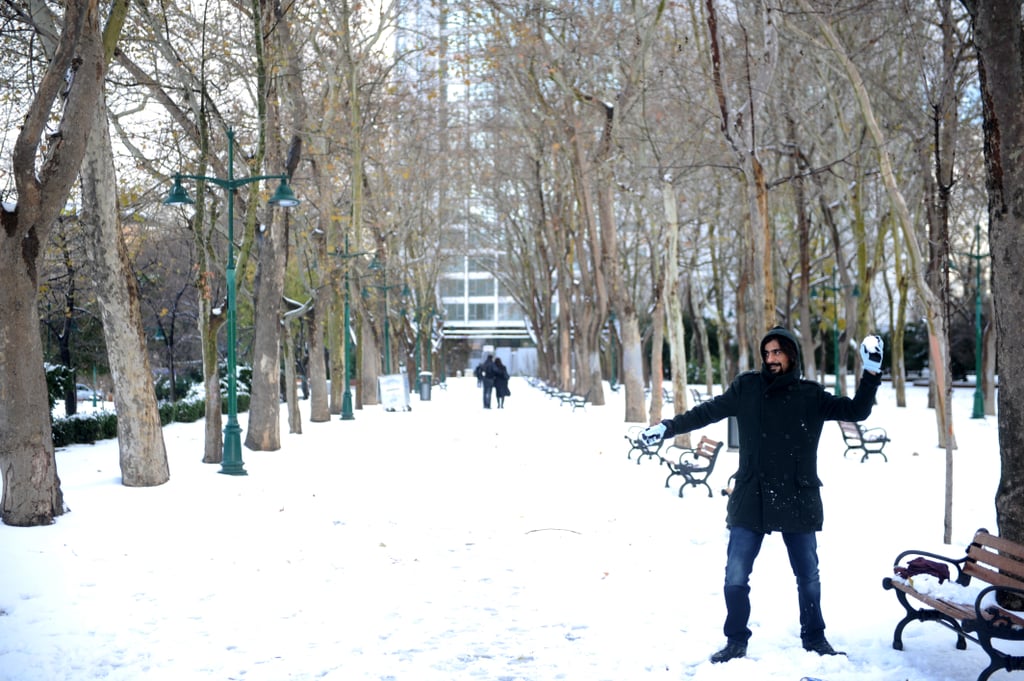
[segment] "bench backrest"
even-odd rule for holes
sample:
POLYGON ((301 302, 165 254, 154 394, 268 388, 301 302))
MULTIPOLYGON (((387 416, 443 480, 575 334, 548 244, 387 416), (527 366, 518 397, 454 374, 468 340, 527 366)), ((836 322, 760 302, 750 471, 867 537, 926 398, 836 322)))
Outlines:
POLYGON ((862 435, 859 424, 855 422, 841 421, 837 421, 841 429, 844 440, 853 440, 859 443, 862 439, 862 435))
POLYGON ((702 457, 706 459, 708 468, 713 466, 718 454, 724 443, 712 440, 706 436, 702 436, 701 440, 694 449, 694 453, 695 457, 702 457))
POLYGON ((979 529, 967 550, 967 559, 963 568, 963 572, 988 584, 1009 587, 1024 588, 1024 547, 1008 540, 989 534, 985 529, 979 529))

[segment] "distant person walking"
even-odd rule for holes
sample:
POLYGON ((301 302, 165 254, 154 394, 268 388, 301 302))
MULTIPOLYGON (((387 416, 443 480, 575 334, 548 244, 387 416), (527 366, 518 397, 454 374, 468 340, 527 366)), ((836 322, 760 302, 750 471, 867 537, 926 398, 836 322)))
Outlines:
POLYGON ((495 358, 494 363, 494 373, 495 395, 497 399, 497 408, 502 409, 504 406, 504 399, 511 394, 508 387, 508 383, 510 377, 507 369, 502 362, 500 358, 495 358))
POLYGON ((485 409, 490 409, 492 393, 495 384, 494 373, 494 360, 493 355, 488 354, 484 362, 476 367, 474 374, 483 388, 483 405, 485 409))

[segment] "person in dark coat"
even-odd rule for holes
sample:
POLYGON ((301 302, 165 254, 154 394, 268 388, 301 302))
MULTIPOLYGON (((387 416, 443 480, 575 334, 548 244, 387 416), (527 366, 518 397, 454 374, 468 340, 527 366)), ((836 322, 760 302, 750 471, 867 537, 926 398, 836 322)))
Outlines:
POLYGON ((494 368, 495 368, 493 355, 488 354, 484 362, 477 366, 474 373, 478 379, 482 384, 483 390, 483 405, 485 409, 491 409, 492 394, 495 384, 494 368))
POLYGON ((497 408, 501 409, 504 405, 504 399, 511 394, 508 388, 509 379, 510 377, 507 369, 500 358, 495 358, 493 371, 494 377, 495 396, 497 399, 497 408))
POLYGON ((728 644, 710 658, 715 663, 745 656, 751 632, 748 626, 750 612, 749 577, 766 533, 781 532, 796 579, 803 648, 821 655, 845 654, 834 650, 825 637, 825 624, 821 612, 816 533, 822 529, 823 511, 817 467, 817 447, 825 420, 862 421, 870 415, 880 379, 883 344, 879 336, 867 336, 859 347, 865 371, 853 398, 832 395, 816 382, 801 378, 800 344, 791 332, 777 325, 761 340, 762 369, 740 373, 722 395, 642 431, 642 437, 651 444, 732 416, 737 418, 739 438, 739 466, 727 507, 728 542, 724 592, 727 613, 723 630, 728 644))

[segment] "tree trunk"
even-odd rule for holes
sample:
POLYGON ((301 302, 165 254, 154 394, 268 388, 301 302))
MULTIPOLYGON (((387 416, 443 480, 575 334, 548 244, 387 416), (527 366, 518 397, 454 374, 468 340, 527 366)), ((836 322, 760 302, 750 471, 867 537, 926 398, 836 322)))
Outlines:
POLYGON ((984 319, 988 320, 984 327, 983 340, 983 358, 982 365, 984 412, 986 416, 996 416, 996 401, 995 394, 996 382, 995 378, 996 370, 996 339, 994 319, 994 312, 992 304, 992 296, 984 296, 984 319))
POLYGON ((302 434, 301 414, 299 408, 297 396, 297 382, 295 354, 295 346, 291 320, 286 316, 281 326, 281 343, 284 372, 285 389, 289 430, 289 434, 302 434))
POLYGON ((284 215, 279 220, 271 220, 271 226, 257 234, 258 261, 254 293, 254 322, 255 330, 253 346, 252 386, 245 446, 255 451, 275 451, 280 449, 280 355, 281 311, 287 250, 288 216, 284 215))
MULTIPOLYGON (((3 274, 3 285, 0 289, 0 320, 4 327, 0 339, 0 470, 3 480, 2 519, 6 525, 29 526, 49 524, 65 511, 54 454, 42 350, 35 299, 38 289, 36 279, 27 269, 21 249, 10 243, 10 236, 5 236, 5 243, 0 252, 0 270, 3 274)), ((24 234, 18 219, 23 213, 21 204, 17 213, 2 212, 4 235, 24 234)), ((31 264, 34 272, 37 260, 33 257, 31 264)))
POLYGON ((379 404, 377 393, 377 377, 380 370, 381 355, 376 340, 369 323, 364 316, 359 326, 361 341, 358 345, 360 356, 360 402, 364 405, 375 405, 379 404))
MULTIPOLYGON (((197 266, 200 274, 197 279, 198 305, 199 310, 197 320, 201 342, 205 402, 203 463, 221 463, 223 459, 223 441, 222 436, 223 402, 217 341, 218 331, 226 322, 223 301, 213 302, 214 275, 210 268, 216 266, 216 259, 210 248, 209 242, 204 239, 197 239, 197 266)), ((195 224, 201 224, 204 213, 199 201, 195 220, 195 224)))
POLYGON ((1024 228, 1024 196, 1019 189, 1024 186, 1024 167, 1017 161, 1024 149, 1024 77, 1021 66, 1024 54, 1020 0, 962 0, 971 15, 977 56, 984 120, 984 144, 989 202, 989 247, 992 254, 992 292, 995 310, 995 329, 1000 378, 998 400, 1001 476, 995 498, 999 534, 1012 541, 1024 542, 1024 363, 1018 345, 1020 319, 1024 316, 1024 281, 1019 272, 1020 263, 1024 261, 1024 240, 1020 236, 1024 228))
MULTIPOLYGON (((308 350, 309 354, 307 368, 310 384, 310 421, 314 423, 329 421, 331 416, 326 379, 326 365, 323 320, 331 303, 332 297, 328 291, 317 292, 314 307, 307 316, 308 328, 308 350)), ((339 380, 344 380, 341 376, 332 376, 332 384, 339 380)), ((343 340, 338 347, 344 349, 343 340)))
POLYGON ((101 93, 92 122, 93 127, 82 168, 83 222, 88 226, 87 251, 94 266, 93 275, 102 318, 109 364, 114 383, 114 399, 117 416, 119 458, 123 485, 135 487, 157 486, 168 481, 169 471, 160 415, 148 356, 137 287, 118 216, 116 174, 108 127, 105 99, 101 93))
MULTIPOLYGON (((687 376, 687 358, 682 309, 679 293, 680 281, 678 263, 679 232, 676 190, 670 181, 663 181, 662 190, 666 229, 667 245, 663 275, 655 279, 661 284, 656 287, 656 293, 662 293, 656 306, 655 314, 655 343, 652 350, 652 368, 655 358, 661 356, 660 335, 658 324, 662 306, 665 311, 672 367, 673 405, 674 414, 684 413, 688 409, 687 376)), ((656 375, 652 375, 652 410, 650 424, 660 422, 660 402, 661 382, 656 375), (653 407, 655 399, 659 400, 659 412, 655 414, 653 407)), ((690 433, 684 433, 675 438, 675 443, 685 447, 690 447, 690 433)))
MULTIPOLYGON (((280 342, 285 269, 287 261, 289 221, 286 214, 278 221, 272 211, 268 213, 265 225, 259 225, 254 231, 254 244, 258 250, 254 292, 254 330, 251 393, 245 447, 258 451, 275 451, 280 449, 280 393, 281 367, 280 342)), ((259 126, 259 141, 250 167, 259 168, 269 156, 275 165, 285 157, 281 139, 281 120, 279 100, 278 79, 267 77, 267 62, 277 60, 282 52, 273 42, 264 42, 265 28, 282 19, 274 16, 274 3, 260 0, 258 4, 259 12, 253 16, 253 43, 256 53, 256 92, 259 126)), ((256 210, 256 196, 249 204, 250 215, 256 210)))
MULTIPOLYGON (((662 421, 664 369, 663 356, 665 319, 666 311, 663 298, 660 294, 655 300, 652 312, 651 355, 650 362, 651 371, 650 390, 650 403, 647 423, 654 424, 662 421)), ((659 288, 665 287, 663 281, 659 288)))
POLYGON ((897 223, 893 220, 893 239, 892 258, 894 277, 896 284, 896 296, 894 302, 892 294, 889 301, 890 310, 896 309, 895 316, 890 311, 891 328, 890 369, 893 387, 896 392, 896 402, 898 407, 906 407, 906 371, 904 347, 905 330, 908 301, 908 282, 903 273, 903 257, 900 245, 901 240, 897 223))
POLYGON ((635 311, 631 308, 618 315, 621 320, 623 353, 623 373, 626 392, 626 398, 624 421, 629 422, 644 422, 644 400, 643 365, 641 347, 641 336, 635 311))
POLYGON ((722 290, 724 283, 724 271, 721 263, 714 223, 709 223, 708 228, 708 240, 712 274, 711 285, 714 297, 717 331, 717 347, 720 364, 720 384, 723 392, 727 389, 731 382, 738 372, 729 347, 730 334, 725 311, 725 297, 722 290))
POLYGON ((13 214, 0 207, 0 276, 4 285, 0 286, 0 472, 3 482, 0 516, 5 524, 20 526, 46 525, 65 511, 56 467, 36 303, 42 254, 53 222, 63 209, 84 156, 94 114, 106 71, 96 0, 70 0, 64 3, 65 11, 61 33, 55 45, 54 56, 38 84, 13 149, 12 168, 19 202, 13 214), (48 135, 51 145, 44 156, 39 146, 52 120, 55 103, 64 98, 58 132, 48 135))

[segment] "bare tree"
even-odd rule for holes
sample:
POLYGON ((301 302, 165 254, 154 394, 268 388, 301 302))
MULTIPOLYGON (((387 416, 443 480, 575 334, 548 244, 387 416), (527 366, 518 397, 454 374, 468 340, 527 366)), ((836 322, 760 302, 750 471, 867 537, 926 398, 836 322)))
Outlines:
MULTIPOLYGON (((13 171, 19 198, 14 212, 0 207, 3 228, 0 252, 0 367, 0 473, 3 477, 3 496, 0 502, 0 517, 8 525, 27 526, 47 524, 65 511, 54 454, 42 352, 35 302, 39 284, 38 276, 43 247, 53 223, 63 208, 84 156, 106 68, 98 0, 67 1, 53 55, 39 81, 34 84, 34 94, 13 150, 13 171), (55 117, 59 122, 55 128, 48 127, 55 117)), ((117 2, 112 9, 124 9, 127 3, 117 2)), ((108 39, 116 40, 118 31, 111 30, 108 39)), ((120 20, 124 14, 116 10, 111 16, 120 20)))

